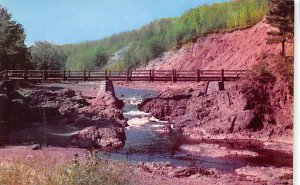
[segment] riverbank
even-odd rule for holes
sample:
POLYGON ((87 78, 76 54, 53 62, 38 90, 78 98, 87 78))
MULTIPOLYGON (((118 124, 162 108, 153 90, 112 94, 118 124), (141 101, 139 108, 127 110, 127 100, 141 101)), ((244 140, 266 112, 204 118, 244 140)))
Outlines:
POLYGON ((292 184, 292 169, 284 167, 283 168, 267 167, 254 167, 248 166, 237 169, 236 173, 226 174, 222 173, 215 169, 204 169, 200 168, 175 166, 167 162, 153 163, 140 163, 133 165, 120 162, 113 162, 99 159, 95 160, 90 153, 83 150, 60 148, 42 148, 42 150, 32 150, 20 147, 9 147, 5 149, 0 149, 0 155, 5 157, 0 159, 0 182, 6 184, 18 184, 22 185, 39 183, 40 184, 57 184, 63 182, 68 185, 84 183, 103 184, 143 184, 147 185, 164 184, 187 184, 191 185, 202 184, 226 184, 230 185, 265 184, 292 184), (2 155, 4 150, 9 151, 16 155, 12 155, 9 160, 7 155, 2 155))

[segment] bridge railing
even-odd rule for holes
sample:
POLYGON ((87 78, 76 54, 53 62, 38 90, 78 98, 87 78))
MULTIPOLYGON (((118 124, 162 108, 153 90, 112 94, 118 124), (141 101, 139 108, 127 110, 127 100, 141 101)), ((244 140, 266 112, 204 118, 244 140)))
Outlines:
POLYGON ((176 69, 168 70, 156 70, 152 69, 146 70, 138 70, 116 71, 104 70, 100 71, 92 70, 75 71, 67 70, 7 70, 0 72, 0 79, 13 79, 36 80, 75 80, 79 81, 98 80, 128 81, 170 81, 174 82, 179 81, 229 81, 238 79, 242 77, 247 76, 248 71, 244 70, 201 70, 174 70, 176 69))

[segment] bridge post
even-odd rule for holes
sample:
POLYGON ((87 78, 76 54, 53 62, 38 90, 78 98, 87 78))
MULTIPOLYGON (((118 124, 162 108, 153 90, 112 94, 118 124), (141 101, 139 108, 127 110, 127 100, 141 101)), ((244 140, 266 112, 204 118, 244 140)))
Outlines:
POLYGON ((64 68, 63 73, 63 81, 67 80, 66 79, 66 77, 65 72, 66 72, 64 68))
POLYGON ((48 79, 47 78, 46 71, 44 67, 42 71, 43 79, 44 80, 48 79))
POLYGON ((152 69, 151 81, 154 82, 154 73, 155 69, 152 69))
POLYGON ((68 74, 69 79, 71 75, 71 71, 69 69, 68 74))
POLYGON ((5 73, 4 78, 6 80, 8 80, 8 71, 9 70, 5 69, 5 73))
POLYGON ((43 80, 46 80, 47 79, 46 75, 46 71, 44 67, 42 72, 43 74, 42 73, 43 77, 43 80))
POLYGON ((200 71, 201 70, 197 69, 196 74, 196 82, 200 82, 200 71))
POLYGON ((23 72, 23 79, 26 80, 26 69, 24 69, 23 72))
POLYGON ((175 80, 174 76, 175 74, 174 73, 174 69, 172 69, 172 82, 176 81, 175 80))
POLYGON ((126 82, 130 81, 129 80, 129 69, 127 69, 126 78, 126 82))
POLYGON ((222 69, 221 72, 221 82, 224 82, 224 69, 222 69))
POLYGON ((88 78, 90 78, 90 72, 92 71, 88 70, 88 78))
POLYGON ((149 82, 153 81, 152 80, 151 78, 152 74, 152 70, 150 68, 149 70, 149 82))
POLYGON ((86 69, 84 69, 83 77, 83 81, 86 81, 86 69))
POLYGON ((105 80, 108 80, 107 71, 107 69, 105 69, 105 80))
POLYGON ((174 69, 172 69, 172 82, 176 82, 176 70, 174 69))

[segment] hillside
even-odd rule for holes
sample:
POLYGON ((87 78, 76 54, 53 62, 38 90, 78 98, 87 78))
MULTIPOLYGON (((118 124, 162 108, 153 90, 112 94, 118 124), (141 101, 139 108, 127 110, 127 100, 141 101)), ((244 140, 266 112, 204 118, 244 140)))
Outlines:
POLYGON ((269 45, 265 42, 268 37, 267 32, 274 28, 262 21, 248 29, 239 30, 231 32, 210 34, 207 37, 199 38, 193 43, 191 42, 185 45, 181 49, 164 53, 159 57, 150 61, 148 65, 141 67, 147 69, 181 69, 190 70, 195 68, 200 69, 249 69, 260 60, 257 59, 266 53, 271 54, 279 53, 280 49, 280 45, 269 45))
POLYGON ((179 49, 187 43, 198 38, 213 32, 228 31, 252 26, 258 23, 268 11, 268 0, 235 0, 227 2, 210 4, 196 7, 186 12, 179 17, 159 19, 153 21, 139 29, 118 34, 96 41, 92 41, 76 44, 69 44, 61 46, 68 58, 66 68, 71 69, 93 69, 108 68, 116 70, 139 67, 139 66, 148 64, 149 61, 155 59, 164 52, 176 49, 179 49))

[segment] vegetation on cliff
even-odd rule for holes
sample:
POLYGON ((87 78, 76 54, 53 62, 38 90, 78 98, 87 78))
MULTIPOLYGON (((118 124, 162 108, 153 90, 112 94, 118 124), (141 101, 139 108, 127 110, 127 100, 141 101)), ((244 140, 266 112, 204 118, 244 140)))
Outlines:
POLYGON ((288 42, 293 42, 294 34, 294 0, 271 0, 270 3, 270 10, 267 15, 267 22, 271 25, 277 28, 277 30, 273 30, 269 32, 270 38, 268 39, 268 43, 271 44, 276 43, 280 43, 282 48, 281 51, 281 55, 285 57, 285 43, 288 42))
POLYGON ((180 48, 184 43, 211 32, 241 28, 253 25, 262 19, 268 10, 268 0, 237 0, 233 1, 200 6, 185 12, 182 16, 175 18, 166 18, 153 21, 139 29, 114 35, 110 37, 97 41, 87 42, 79 44, 70 44, 62 46, 68 58, 66 67, 72 69, 97 69, 105 67, 116 69, 133 68, 139 65, 147 63, 150 60, 158 56, 163 52, 175 48, 180 48), (122 56, 108 66, 106 65, 113 54, 125 47, 126 49, 122 56))
POLYGON ((256 111, 257 119, 255 123, 257 127, 262 126, 263 121, 270 124, 285 123, 292 125, 293 121, 292 117, 293 113, 292 104, 293 106, 294 76, 294 56, 286 56, 285 47, 286 43, 289 42, 293 43, 294 33, 294 0, 270 0, 270 9, 267 15, 267 22, 277 29, 269 32, 270 37, 266 42, 270 44, 281 44, 281 55, 272 55, 264 52, 258 59, 261 62, 254 66, 250 75, 243 85, 243 91, 246 95, 248 103, 248 106, 256 111))

